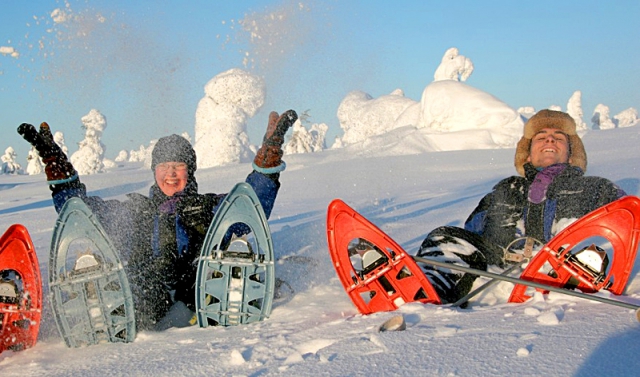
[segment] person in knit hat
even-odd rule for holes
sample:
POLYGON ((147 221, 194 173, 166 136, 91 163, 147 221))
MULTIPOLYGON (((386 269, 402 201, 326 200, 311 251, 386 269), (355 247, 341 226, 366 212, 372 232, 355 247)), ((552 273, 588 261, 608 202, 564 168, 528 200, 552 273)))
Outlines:
MULTIPOLYGON (((219 204, 227 194, 200 194, 195 176, 197 165, 196 153, 188 140, 176 134, 160 138, 153 148, 151 165, 154 181, 147 196, 137 193, 128 194, 126 201, 104 200, 99 197, 87 195, 85 185, 81 183, 76 171, 65 155, 55 143, 48 124, 42 123, 38 132, 33 126, 25 123, 18 128, 18 132, 37 149, 45 164, 45 171, 55 207, 58 212, 70 197, 79 197, 91 208, 125 261, 127 273, 134 298, 136 325, 137 330, 154 329, 175 302, 182 302, 193 311, 195 307, 195 287, 198 258, 205 236, 219 204)), ((279 176, 286 166, 282 160, 284 135, 297 119, 296 111, 289 110, 281 114, 271 112, 263 142, 254 159, 252 171, 245 180, 255 191, 267 218, 270 216, 280 185, 279 176)))
MULTIPOLYGON (((492 265, 504 268, 507 263, 504 250, 517 239, 528 237, 538 240, 540 244, 546 243, 562 229, 586 214, 625 195, 624 191, 607 179, 584 175, 587 168, 587 154, 572 117, 564 112, 544 109, 538 112, 529 119, 524 126, 523 135, 517 144, 514 160, 515 169, 518 175, 506 178, 496 184, 491 192, 482 198, 478 205, 466 220, 463 228, 448 226, 439 227, 428 233, 416 255, 483 270, 492 265)), ((422 269, 445 303, 456 302, 470 291, 477 276, 420 264, 422 269)))

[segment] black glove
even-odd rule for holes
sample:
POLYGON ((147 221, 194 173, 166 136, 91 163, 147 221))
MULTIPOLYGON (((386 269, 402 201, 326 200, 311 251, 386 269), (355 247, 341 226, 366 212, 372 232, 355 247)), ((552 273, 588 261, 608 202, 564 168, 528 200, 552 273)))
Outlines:
POLYGON ((48 124, 44 121, 40 126, 40 131, 38 132, 33 125, 25 123, 21 124, 18 128, 18 133, 28 142, 34 147, 42 159, 45 165, 45 171, 49 185, 53 185, 66 183, 77 179, 77 173, 72 164, 68 161, 67 157, 54 140, 48 124))
POLYGON ((270 112, 268 127, 263 140, 262 146, 258 151, 254 160, 254 167, 257 171, 265 173, 275 173, 284 170, 285 164, 281 159, 283 154, 282 147, 284 140, 284 136, 290 127, 294 124, 298 117, 294 110, 288 110, 280 116, 275 112, 270 112))

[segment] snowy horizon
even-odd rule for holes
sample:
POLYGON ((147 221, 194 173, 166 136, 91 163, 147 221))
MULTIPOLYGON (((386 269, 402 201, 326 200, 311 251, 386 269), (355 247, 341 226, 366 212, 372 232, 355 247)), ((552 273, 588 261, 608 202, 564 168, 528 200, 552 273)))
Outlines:
MULTIPOLYGON (((297 121, 293 131, 286 137, 285 154, 320 152, 328 147, 343 148, 358 144, 375 146, 378 138, 393 138, 407 141, 408 150, 397 150, 398 154, 457 150, 507 148, 515 147, 527 119, 540 109, 525 106, 515 110, 494 96, 464 83, 474 71, 472 60, 460 54, 457 48, 450 48, 445 53, 434 75, 434 81, 426 86, 419 101, 407 98, 401 88, 377 98, 358 90, 348 93, 342 100, 336 112, 343 134, 330 143, 325 138, 329 127, 324 123, 311 123, 308 128, 303 124, 304 117, 297 121), (474 135, 461 138, 461 133, 474 135)), ((235 68, 216 75, 204 87, 204 97, 199 101, 195 114, 195 130, 182 132, 189 141, 194 134, 193 145, 198 157, 198 168, 205 168, 252 161, 260 144, 252 145, 247 132, 247 122, 263 107, 267 89, 262 78, 241 69, 235 68)), ((106 116, 93 108, 82 120, 85 137, 79 144, 79 150, 71 154, 71 160, 80 175, 100 173, 124 161, 144 161, 148 167, 151 150, 157 138, 135 150, 121 150, 112 158, 106 158, 106 147, 100 139, 107 126, 106 116)), ((569 99, 565 107, 550 104, 549 109, 564 111, 573 117, 581 134, 591 131, 635 126, 640 122, 636 108, 626 109, 612 117, 606 104, 598 104, 591 118, 591 128, 584 122, 581 101, 581 92, 577 89, 569 99)), ((14 151, 13 158, 8 155, 3 156, 3 172, 18 174, 24 173, 14 151)), ((44 169, 36 166, 30 152, 27 159, 32 166, 26 170, 26 174, 42 174, 44 169)), ((65 146, 63 133, 57 132, 61 146, 65 146)))

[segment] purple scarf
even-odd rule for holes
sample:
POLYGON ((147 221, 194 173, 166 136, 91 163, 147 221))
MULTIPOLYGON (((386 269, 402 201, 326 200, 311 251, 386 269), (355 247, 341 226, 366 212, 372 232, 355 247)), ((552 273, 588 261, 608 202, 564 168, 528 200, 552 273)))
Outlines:
POLYGON ((539 171, 536 175, 529 189, 528 200, 534 204, 538 204, 546 200, 546 194, 549 186, 557 176, 567 168, 568 164, 554 164, 539 171))

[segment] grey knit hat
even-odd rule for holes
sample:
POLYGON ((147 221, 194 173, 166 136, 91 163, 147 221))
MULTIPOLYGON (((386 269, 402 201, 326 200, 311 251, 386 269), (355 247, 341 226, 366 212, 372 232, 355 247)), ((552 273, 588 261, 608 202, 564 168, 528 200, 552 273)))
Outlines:
POLYGON ((167 162, 185 162, 188 166, 189 175, 193 175, 197 168, 196 153, 188 140, 181 136, 174 134, 159 139, 152 152, 152 158, 151 169, 155 171, 156 166, 160 163, 167 162))

